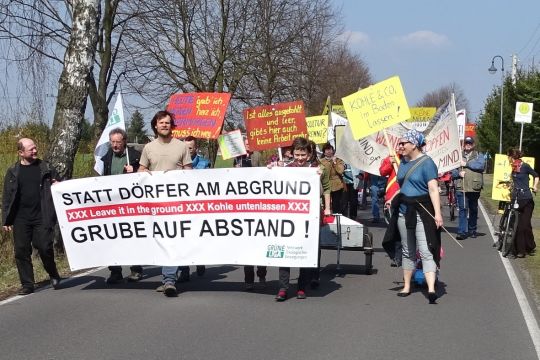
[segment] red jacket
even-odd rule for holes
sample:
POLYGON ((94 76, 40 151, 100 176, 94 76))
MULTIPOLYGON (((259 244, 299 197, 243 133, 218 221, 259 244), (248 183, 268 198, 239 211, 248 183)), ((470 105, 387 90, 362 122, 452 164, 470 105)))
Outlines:
MULTIPOLYGON (((385 202, 391 199, 400 191, 399 185, 397 182, 397 175, 391 161, 391 156, 387 156, 382 162, 380 166, 379 171, 382 176, 388 177, 387 186, 386 184, 385 202)), ((400 161, 400 160, 398 156, 397 160, 398 166, 400 161)))

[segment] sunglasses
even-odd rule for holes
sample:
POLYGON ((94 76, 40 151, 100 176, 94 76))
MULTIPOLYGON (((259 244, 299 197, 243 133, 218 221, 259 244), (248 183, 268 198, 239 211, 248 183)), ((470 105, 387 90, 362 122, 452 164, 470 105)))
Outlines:
POLYGON ((406 145, 404 144, 412 144, 412 143, 408 141, 403 141, 405 142, 400 142, 399 141, 398 146, 402 147, 406 145))

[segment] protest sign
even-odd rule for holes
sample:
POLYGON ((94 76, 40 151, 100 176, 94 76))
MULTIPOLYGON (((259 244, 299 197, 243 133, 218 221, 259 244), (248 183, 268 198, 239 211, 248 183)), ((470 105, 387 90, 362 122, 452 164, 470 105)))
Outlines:
MULTIPOLYGON (((494 172, 493 176, 492 193, 492 199, 500 201, 510 201, 510 195, 509 184, 512 180, 511 176, 512 168, 507 155, 503 154, 495 154, 494 172)), ((534 169, 535 158, 531 157, 523 157, 522 161, 528 164, 534 169)), ((531 176, 529 179, 529 186, 533 188, 534 180, 531 176)))
POLYGON ((347 114, 347 118, 350 122, 354 139, 360 139, 395 124, 405 121, 410 118, 410 113, 402 86, 399 77, 395 76, 352 94, 342 99, 347 114))
POLYGON ((251 150, 264 150, 290 146, 296 137, 308 137, 308 134, 304 109, 304 105, 302 101, 282 103, 272 105, 262 106, 247 109, 243 111, 243 116, 245 121, 247 134, 251 150))
POLYGON ((205 169, 194 171, 184 170, 148 172, 71 180, 55 184, 52 188, 53 198, 71 270, 100 266, 139 264, 157 265, 236 264, 296 267, 313 267, 317 266, 320 201, 320 179, 316 168, 262 168, 205 169))
POLYGON ((459 139, 462 141, 464 140, 465 136, 466 115, 466 110, 462 108, 462 110, 457 111, 456 116, 458 132, 459 139))
POLYGON ((430 121, 436 113, 437 108, 433 107, 410 107, 411 118, 401 124, 408 129, 415 129, 419 131, 425 131, 430 121))
POLYGON ((171 112, 174 116, 175 129, 173 129, 173 136, 177 138, 183 138, 190 136, 206 139, 217 139, 221 132, 225 114, 227 109, 231 94, 227 93, 179 93, 172 95, 167 106, 167 111, 171 112))
POLYGON ((325 144, 328 140, 328 115, 321 115, 317 116, 307 117, 306 120, 308 135, 309 139, 313 141, 317 144, 325 144))
POLYGON ((225 134, 219 135, 218 142, 221 153, 222 159, 225 160, 239 156, 247 154, 243 138, 240 130, 235 130, 225 134))

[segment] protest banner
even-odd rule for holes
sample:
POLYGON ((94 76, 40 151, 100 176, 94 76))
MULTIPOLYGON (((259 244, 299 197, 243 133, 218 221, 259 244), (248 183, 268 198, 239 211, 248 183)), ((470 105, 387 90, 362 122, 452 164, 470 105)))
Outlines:
POLYGON ((173 136, 177 138, 184 138, 188 136, 205 139, 217 139, 221 132, 225 114, 231 97, 231 93, 178 93, 171 96, 166 109, 174 115, 174 119, 175 129, 173 129, 173 136))
POLYGON ((401 124, 408 129, 415 129, 419 131, 425 131, 430 121, 436 113, 437 108, 433 107, 410 107, 411 118, 401 124))
POLYGON ((321 115, 317 116, 307 117, 306 120, 307 130, 309 139, 313 141, 317 144, 325 144, 328 140, 328 115, 321 115))
POLYGON ((240 130, 235 130, 219 136, 218 141, 219 148, 221 152, 222 159, 225 160, 239 156, 246 155, 247 153, 242 135, 240 130))
MULTIPOLYGON (((500 201, 510 201, 510 195, 509 184, 512 180, 511 175, 512 169, 507 155, 503 154, 495 154, 494 172, 493 176, 492 193, 492 199, 500 201)), ((523 157, 522 161, 528 164, 534 169, 535 158, 531 157, 523 157)), ((529 186, 533 188, 534 180, 531 176, 529 186)))
POLYGON ((146 264, 150 265, 235 264, 295 267, 313 267, 317 266, 320 205, 320 178, 316 168, 264 168, 203 169, 195 171, 179 170, 165 172, 139 173, 78 179, 57 183, 52 188, 53 198, 71 270, 111 265, 146 264))
POLYGON ((465 136, 475 138, 476 136, 476 124, 472 123, 467 123, 465 126, 465 136))
POLYGON ((411 117, 405 96, 399 77, 395 76, 343 98, 342 100, 346 111, 347 117, 350 123, 354 139, 360 139, 396 124, 407 120, 411 117))
POLYGON ((290 146, 296 137, 308 137, 308 134, 304 109, 304 105, 302 101, 282 103, 245 109, 243 112, 250 149, 254 151, 258 151, 290 146))
POLYGON ((96 145, 94 153, 95 162, 94 169, 98 174, 102 175, 104 170, 104 165, 101 159, 107 153, 110 148, 109 139, 109 134, 112 129, 119 128, 124 130, 126 129, 123 108, 122 96, 119 92, 113 110, 110 115, 107 123, 96 145))

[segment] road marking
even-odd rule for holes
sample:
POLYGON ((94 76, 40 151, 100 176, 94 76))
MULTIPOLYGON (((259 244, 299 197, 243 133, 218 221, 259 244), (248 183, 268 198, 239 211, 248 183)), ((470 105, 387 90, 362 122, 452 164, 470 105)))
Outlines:
MULTIPOLYGON (((101 267, 99 268, 94 268, 85 272, 77 274, 66 279, 62 279, 62 284, 68 283, 72 281, 72 280, 82 276, 86 276, 87 275, 105 268, 106 267, 101 267)), ((16 295, 12 297, 2 301, 0 301, 0 306, 5 305, 14 301, 30 296, 34 295, 32 294, 28 294, 30 295, 16 295)), ((37 289, 36 289, 35 293, 41 292, 42 291, 51 287, 49 284, 48 286, 44 286, 37 289)))
MULTIPOLYGON (((502 256, 499 251, 499 256, 505 268, 522 312, 538 358, 540 359, 540 329, 536 318, 519 280, 510 262, 510 260, 502 256)), ((486 221, 489 230, 495 244, 495 230, 489 220, 489 217, 486 210, 480 201, 479 206, 486 221)))

